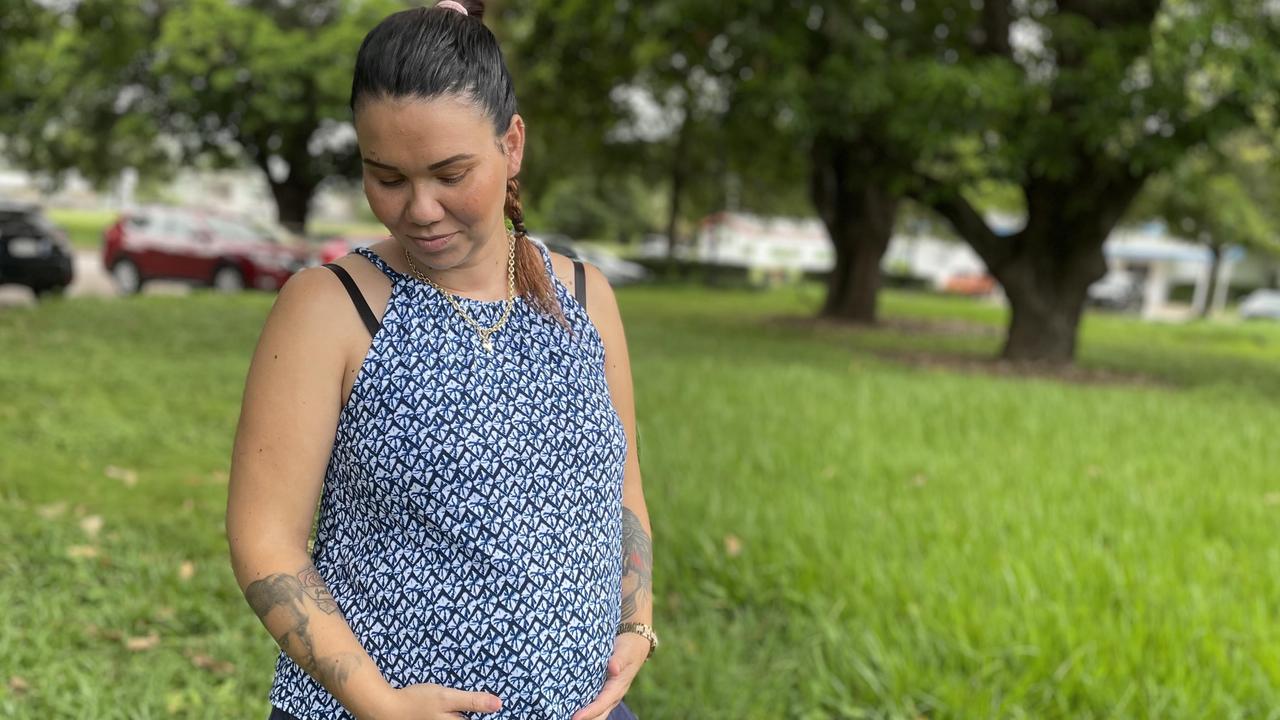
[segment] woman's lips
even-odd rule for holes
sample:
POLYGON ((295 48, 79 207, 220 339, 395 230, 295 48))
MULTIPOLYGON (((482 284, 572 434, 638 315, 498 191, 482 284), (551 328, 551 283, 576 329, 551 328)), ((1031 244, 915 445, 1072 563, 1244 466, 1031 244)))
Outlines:
POLYGON ((425 237, 410 236, 410 239, 422 250, 426 252, 435 252, 443 249, 457 232, 444 235, 425 237))

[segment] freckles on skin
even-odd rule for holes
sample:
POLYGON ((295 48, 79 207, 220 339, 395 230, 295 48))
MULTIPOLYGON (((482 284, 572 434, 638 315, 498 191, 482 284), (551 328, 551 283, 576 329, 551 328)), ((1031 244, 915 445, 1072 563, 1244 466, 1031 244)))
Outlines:
POLYGON ((363 158, 394 167, 392 171, 365 165, 363 170, 366 195, 375 216, 397 236, 421 233, 424 219, 429 221, 428 232, 462 230, 475 245, 503 235, 502 222, 509 164, 489 118, 474 105, 452 97, 430 99, 372 99, 359 103, 355 119, 358 144, 363 158), (434 170, 430 166, 458 155, 473 156, 434 170), (458 185, 449 185, 443 180, 465 173, 458 185), (384 187, 379 180, 398 180, 400 184, 384 187))

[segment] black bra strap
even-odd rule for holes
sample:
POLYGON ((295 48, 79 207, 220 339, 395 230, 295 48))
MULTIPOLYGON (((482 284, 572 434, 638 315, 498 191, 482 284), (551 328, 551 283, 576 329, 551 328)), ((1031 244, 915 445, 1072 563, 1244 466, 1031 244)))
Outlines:
POLYGON ((585 273, 582 262, 578 260, 573 260, 574 269, 575 291, 575 296, 580 305, 586 308, 586 296, 585 273))
POLYGON ((332 271, 343 284, 371 336, 375 335, 381 327, 380 323, 374 314, 354 281, 346 270, 337 264, 327 263, 323 265, 332 271))

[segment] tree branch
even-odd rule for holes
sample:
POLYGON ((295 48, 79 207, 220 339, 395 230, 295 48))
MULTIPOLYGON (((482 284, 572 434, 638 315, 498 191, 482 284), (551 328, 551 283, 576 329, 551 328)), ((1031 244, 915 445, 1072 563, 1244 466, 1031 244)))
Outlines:
POLYGON ((1129 25, 1150 25, 1162 4, 1160 0, 1058 0, 1059 13, 1078 15, 1087 19, 1098 29, 1104 29, 1129 25))
POLYGON ((949 221, 958 234, 966 240, 994 273, 1013 257, 1014 243, 1008 238, 1001 237, 993 231, 979 212, 955 187, 922 174, 908 194, 911 198, 932 209, 949 221))
POLYGON ((979 53, 1012 58, 1012 48, 1010 40, 1010 33, 1011 17, 1009 0, 987 0, 983 5, 981 18, 983 35, 982 41, 978 48, 979 53))

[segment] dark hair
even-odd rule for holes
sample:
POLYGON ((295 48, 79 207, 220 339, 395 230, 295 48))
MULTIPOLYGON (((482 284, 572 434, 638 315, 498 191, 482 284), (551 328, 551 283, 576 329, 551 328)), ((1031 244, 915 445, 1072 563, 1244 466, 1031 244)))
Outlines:
MULTIPOLYGON (((365 36, 357 55, 349 104, 354 115, 367 99, 404 98, 428 100, 444 96, 458 96, 474 103, 491 120, 496 136, 505 134, 517 109, 513 83, 495 36, 483 23, 484 3, 479 0, 460 0, 468 15, 443 7, 420 7, 397 12, 385 18, 365 36)), ((508 180, 505 215, 512 223, 516 237, 517 294, 524 295, 535 307, 569 327, 540 254, 526 234, 517 180, 508 180)))

